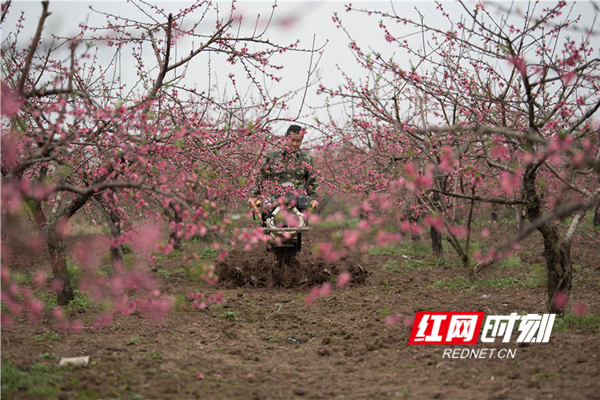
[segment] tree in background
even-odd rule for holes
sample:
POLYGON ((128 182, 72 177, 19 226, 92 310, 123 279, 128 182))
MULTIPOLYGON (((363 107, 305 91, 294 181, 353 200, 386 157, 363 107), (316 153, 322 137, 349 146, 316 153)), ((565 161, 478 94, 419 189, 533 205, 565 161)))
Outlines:
MULTIPOLYGON (((320 87, 322 93, 343 99, 355 112, 347 127, 327 126, 331 144, 337 143, 342 149, 340 157, 356 162, 352 179, 383 188, 397 177, 400 170, 412 185, 402 182, 430 213, 429 224, 440 232, 445 228, 447 237, 472 276, 518 248, 518 241, 536 229, 542 235, 548 280, 548 309, 561 312, 571 288, 572 273, 570 247, 585 213, 597 204, 599 193, 599 122, 594 116, 600 106, 598 49, 593 46, 598 31, 578 25, 579 19, 564 1, 553 7, 528 2, 523 12, 515 7, 504 11, 502 16, 494 16, 494 6, 485 7, 481 2, 473 6, 460 2, 460 17, 452 17, 443 4, 437 3, 438 14, 447 21, 447 28, 434 23, 421 12, 415 21, 401 15, 347 6, 349 11, 377 16, 385 39, 408 53, 409 68, 394 58, 385 58, 376 50, 363 50, 347 31, 357 62, 367 73, 363 79, 345 75, 346 83, 337 89, 320 87), (516 207, 531 224, 508 242, 485 255, 474 255, 468 250, 474 212, 492 204, 516 207), (394 26, 409 26, 422 40, 421 47, 395 35, 394 26), (556 222, 572 216, 566 231, 562 231, 556 222), (457 226, 453 221, 459 207, 464 220, 457 226)), ((362 193, 365 187, 346 186, 362 193)), ((336 15, 335 22, 343 28, 343 21, 336 15)))
MULTIPOLYGON (((27 47, 20 47, 20 35, 26 22, 22 14, 15 31, 6 34, 2 47, 2 199, 3 295, 14 296, 20 293, 8 280, 11 249, 20 244, 31 249, 31 235, 18 236, 26 231, 20 221, 27 214, 43 238, 50 257, 51 271, 59 305, 67 305, 74 297, 67 266, 65 239, 73 216, 85 213, 109 225, 115 272, 120 272, 104 285, 119 287, 117 304, 130 311, 123 289, 136 286, 149 292, 148 303, 164 310, 166 304, 152 281, 133 271, 122 268, 120 244, 135 244, 139 252, 171 251, 177 238, 225 231, 226 220, 216 226, 212 217, 220 207, 245 191, 251 176, 251 166, 260 161, 252 150, 266 146, 270 123, 278 119, 286 96, 272 98, 261 81, 278 81, 277 71, 283 67, 273 63, 272 56, 298 50, 297 44, 279 45, 266 38, 266 28, 245 37, 236 27, 235 6, 223 10, 215 3, 202 1, 168 16, 159 8, 144 2, 132 2, 143 20, 107 13, 105 25, 96 27, 81 23, 79 35, 43 40, 41 35, 52 7, 44 0, 33 40, 27 47), (240 68, 257 90, 258 99, 244 98, 238 93, 234 74, 229 75, 234 94, 228 96, 209 80, 204 91, 189 87, 185 78, 208 53, 240 68), (164 216, 155 202, 172 212, 172 242, 158 246, 164 216), (137 79, 126 81, 124 70, 135 70, 137 79)), ((8 4, 3 4, 2 21, 10 10, 8 4)))

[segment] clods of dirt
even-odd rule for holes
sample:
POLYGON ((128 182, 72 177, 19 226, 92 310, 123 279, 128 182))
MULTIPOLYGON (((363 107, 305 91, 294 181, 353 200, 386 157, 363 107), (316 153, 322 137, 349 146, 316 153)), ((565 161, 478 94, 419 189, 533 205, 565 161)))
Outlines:
POLYGON ((343 260, 335 264, 325 261, 316 259, 308 254, 301 254, 291 258, 287 265, 277 262, 272 254, 265 251, 262 255, 258 249, 252 252, 247 252, 236 250, 230 253, 225 261, 218 264, 216 271, 222 284, 228 287, 272 287, 276 286, 289 288, 294 287, 310 287, 335 280, 340 273, 348 270, 352 275, 352 283, 364 284, 370 273, 360 264, 349 260, 343 260))
MULTIPOLYGON (((210 304, 204 309, 193 309, 183 301, 164 320, 156 321, 139 314, 116 314, 107 325, 96 329, 94 323, 104 312, 101 307, 89 305, 85 313, 66 313, 67 320, 81 320, 83 328, 80 332, 60 331, 52 319, 42 319, 37 326, 19 320, 11 327, 3 324, 1 332, 3 370, 20 372, 12 376, 23 380, 10 387, 4 383, 12 378, 3 372, 2 398, 18 399, 131 398, 158 399, 377 399, 400 398, 423 399, 595 399, 600 391, 600 339, 597 326, 563 329, 566 323, 593 321, 600 313, 598 243, 583 241, 573 243, 572 254, 574 273, 573 300, 587 306, 587 314, 581 318, 573 314, 556 321, 549 343, 516 344, 516 328, 510 343, 477 343, 468 349, 502 351, 506 357, 456 359, 445 356, 446 346, 408 344, 416 311, 484 311, 487 315, 546 314, 547 291, 542 276, 533 275, 542 244, 540 236, 533 234, 521 242, 520 266, 485 269, 476 284, 465 281, 466 271, 452 249, 444 249, 445 264, 431 262, 429 236, 423 235, 426 252, 417 254, 369 254, 328 263, 307 253, 297 256, 301 266, 313 263, 327 273, 315 274, 315 282, 327 281, 348 268, 353 274, 353 281, 341 290, 333 286, 330 296, 317 298, 310 304, 304 300, 316 283, 308 283, 289 289, 277 285, 277 269, 272 267, 274 256, 262 247, 250 252, 233 251, 220 266, 222 283, 216 286, 183 275, 184 265, 182 259, 163 259, 149 264, 150 270, 157 265, 172 274, 156 274, 165 291, 181 298, 188 293, 199 291, 209 296, 221 290, 224 302, 210 304), (84 368, 55 369, 60 358, 89 355, 91 364, 84 368), (266 277, 275 273, 275 287, 255 287, 244 276, 266 277), (38 387, 25 388, 34 372, 43 378, 46 392, 42 395, 38 387), (369 270, 359 274, 357 264, 369 270), (261 264, 270 270, 260 271, 261 264)), ((473 236, 483 246, 491 247, 514 235, 515 226, 498 224, 486 240, 473 236)), ((306 253, 312 243, 331 241, 334 228, 316 227, 307 236, 306 253)))

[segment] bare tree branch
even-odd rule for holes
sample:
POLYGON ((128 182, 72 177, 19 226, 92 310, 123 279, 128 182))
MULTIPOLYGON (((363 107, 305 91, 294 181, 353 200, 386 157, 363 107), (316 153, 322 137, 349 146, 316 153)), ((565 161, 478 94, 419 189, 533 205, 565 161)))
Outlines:
POLYGON ((28 76, 31 65, 32 60, 38 45, 46 18, 51 14, 48 11, 48 1, 42 1, 43 10, 39 20, 37 29, 28 52, 26 60, 22 70, 22 74, 18 84, 17 89, 18 93, 23 93, 25 82, 28 76))

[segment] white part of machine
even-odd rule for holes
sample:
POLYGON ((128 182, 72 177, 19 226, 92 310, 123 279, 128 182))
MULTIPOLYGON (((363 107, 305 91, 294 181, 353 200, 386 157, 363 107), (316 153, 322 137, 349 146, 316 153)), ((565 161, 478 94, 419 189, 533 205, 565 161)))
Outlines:
POLYGON ((306 216, 295 207, 287 209, 278 206, 270 213, 269 217, 265 219, 266 226, 270 231, 271 239, 275 240, 278 236, 280 238, 282 243, 287 242, 295 242, 297 239, 297 232, 292 229, 284 231, 278 231, 275 229, 280 228, 283 222, 286 228, 306 228, 308 224, 306 216), (284 211, 288 213, 288 216, 278 215, 284 211), (293 222, 288 220, 293 219, 293 222))

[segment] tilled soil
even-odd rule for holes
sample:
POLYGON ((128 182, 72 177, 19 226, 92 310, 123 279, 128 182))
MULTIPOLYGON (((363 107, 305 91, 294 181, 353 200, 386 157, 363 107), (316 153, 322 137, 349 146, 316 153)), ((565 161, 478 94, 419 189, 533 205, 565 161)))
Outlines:
MULTIPOLYGON (((97 309, 70 310, 70 318, 83 319, 85 326, 81 334, 61 334, 58 338, 48 334, 54 328, 48 320, 36 326, 21 322, 2 330, 2 360, 27 371, 35 363, 56 365, 61 357, 90 356, 90 366, 65 370, 54 395, 28 395, 24 390, 2 398, 18 398, 225 399, 334 399, 338 398, 491 399, 600 399, 600 341, 598 330, 553 332, 548 344, 480 343, 471 347, 516 350, 515 358, 453 359, 443 357, 444 346, 408 346, 410 326, 405 325, 417 311, 483 311, 487 314, 545 313, 546 292, 543 286, 528 288, 521 285, 505 288, 486 286, 443 288, 434 284, 465 275, 448 249, 445 264, 437 266, 427 254, 404 256, 362 256, 332 264, 317 260, 308 253, 298 256, 300 271, 285 277, 274 265, 272 256, 260 248, 248 253, 235 250, 219 268, 223 276, 222 283, 212 286, 187 278, 181 271, 181 260, 161 260, 150 267, 174 271, 161 277, 163 290, 183 294, 198 290, 210 295, 223 290, 225 302, 200 310, 180 308, 158 323, 141 314, 116 316, 112 325, 94 331, 88 324, 102 312, 97 309), (308 306, 304 300, 313 285, 329 280, 341 271, 356 268, 356 264, 365 270, 362 281, 355 281, 308 306), (386 325, 386 316, 403 315, 399 324, 386 325), (397 273, 381 265, 405 265, 397 273)), ((573 247, 573 261, 577 268, 572 299, 587 304, 588 312, 598 315, 600 311, 598 244, 575 243, 573 247)), ((540 238, 533 235, 523 243, 521 258, 524 265, 542 262, 540 238)), ((481 277, 514 276, 523 278, 527 271, 491 269, 481 277)), ((314 242, 329 239, 334 229, 315 228, 306 235, 314 242)), ((506 238, 512 227, 496 232, 490 242, 506 238)))
POLYGON ((306 250, 290 258, 288 263, 277 262, 274 254, 259 250, 249 253, 235 248, 228 256, 226 261, 219 263, 216 272, 222 285, 229 287, 241 286, 246 287, 283 287, 287 288, 298 287, 310 287, 322 284, 336 278, 342 271, 348 271, 352 274, 354 283, 365 283, 369 273, 357 260, 343 259, 336 263, 327 262, 315 258, 306 250))

